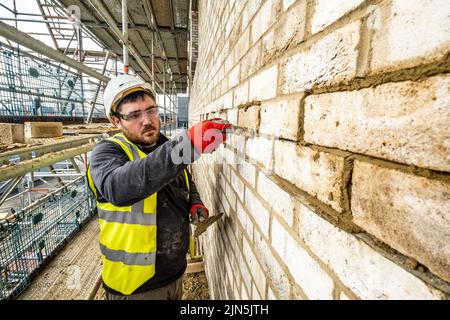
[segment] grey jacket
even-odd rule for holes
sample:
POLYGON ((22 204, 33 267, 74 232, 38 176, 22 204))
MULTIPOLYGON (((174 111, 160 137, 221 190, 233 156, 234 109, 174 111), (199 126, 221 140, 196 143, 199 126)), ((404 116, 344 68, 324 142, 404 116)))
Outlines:
MULTIPOLYGON (((200 156, 194 149, 184 130, 181 135, 169 140, 161 133, 156 145, 148 150, 141 147, 139 148, 149 156, 131 162, 121 147, 114 142, 106 140, 100 142, 94 149, 90 158, 90 165, 91 175, 98 193, 100 202, 104 201, 119 206, 127 206, 146 198, 157 191, 157 241, 156 274, 133 293, 139 293, 158 288, 166 285, 178 279, 184 272, 186 268, 186 256, 189 245, 189 209, 193 204, 202 202, 189 172, 190 193, 187 188, 183 171, 187 166, 200 156), (184 150, 184 161, 173 161, 172 154, 180 152, 184 150)), ((105 290, 114 294, 121 294, 108 287, 104 284, 105 290)))

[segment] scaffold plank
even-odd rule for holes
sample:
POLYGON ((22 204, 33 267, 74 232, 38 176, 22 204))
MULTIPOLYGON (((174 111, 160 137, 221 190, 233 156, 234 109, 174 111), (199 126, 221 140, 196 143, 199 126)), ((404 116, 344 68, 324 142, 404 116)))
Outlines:
POLYGON ((80 154, 89 152, 93 149, 97 142, 94 142, 56 152, 47 154, 33 159, 24 161, 16 165, 12 163, 9 165, 0 168, 0 181, 4 181, 27 173, 50 165, 73 157, 80 154))
POLYGON ((18 298, 18 300, 86 300, 91 299, 97 290, 101 273, 101 257, 98 244, 99 227, 96 219, 92 219, 55 257, 39 274, 31 283, 28 289, 23 292, 18 298))

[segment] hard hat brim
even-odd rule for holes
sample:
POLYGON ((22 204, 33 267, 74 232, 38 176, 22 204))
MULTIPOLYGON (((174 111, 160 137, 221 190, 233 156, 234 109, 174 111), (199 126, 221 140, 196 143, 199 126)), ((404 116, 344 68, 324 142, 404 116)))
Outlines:
POLYGON ((116 112, 117 107, 124 98, 130 94, 134 92, 140 91, 144 91, 148 93, 155 100, 156 98, 152 89, 144 86, 140 84, 125 90, 118 95, 117 95, 113 101, 111 106, 111 110, 112 112, 116 112))

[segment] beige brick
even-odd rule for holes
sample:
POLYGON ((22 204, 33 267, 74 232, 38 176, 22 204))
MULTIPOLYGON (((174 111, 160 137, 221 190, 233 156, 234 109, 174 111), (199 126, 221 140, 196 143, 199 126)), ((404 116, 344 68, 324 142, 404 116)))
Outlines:
POLYGON ((229 202, 231 207, 235 207, 236 205, 236 195, 233 189, 229 183, 227 182, 225 182, 225 191, 224 189, 227 198, 229 202))
POLYGON ((24 125, 22 124, 18 124, 0 123, 0 144, 4 144, 7 145, 17 143, 25 143, 24 129, 24 125))
POLYGON ((239 200, 237 202, 237 211, 236 209, 238 219, 244 229, 247 233, 250 239, 254 238, 253 237, 253 223, 246 212, 239 200))
POLYGON ((241 67, 241 70, 240 79, 243 80, 247 79, 249 76, 254 74, 261 66, 261 49, 262 45, 259 42, 253 46, 242 59, 240 63, 241 67))
POLYGON ((262 58, 263 64, 271 60, 272 57, 279 52, 283 52, 289 47, 294 47, 304 40, 305 35, 306 9, 306 1, 298 1, 289 12, 284 14, 280 20, 275 25, 263 38, 262 45, 263 50, 262 53, 262 58))
MULTIPOLYGON (((244 7, 246 3, 246 1, 232 0, 230 2, 229 0, 229 5, 232 9, 230 12, 232 11, 236 16, 236 18, 239 18, 241 15, 244 7)), ((236 21, 232 22, 235 23, 236 21)))
POLYGON ((285 11, 289 9, 289 7, 297 0, 283 0, 283 10, 285 11))
POLYGON ((26 141, 32 138, 41 138, 58 137, 63 135, 63 130, 61 122, 25 122, 24 127, 25 139, 26 141))
MULTIPOLYGON (((225 192, 226 188, 227 180, 225 177, 225 170, 222 171, 224 172, 219 172, 217 179, 217 185, 221 187, 224 192, 225 192)), ((197 180, 198 182, 199 179, 196 175, 195 180, 197 180)), ((197 167, 198 169, 198 164, 197 167)), ((225 164, 224 167, 225 169, 225 164)), ((197 174, 197 171, 196 172, 197 174)))
POLYGON ((256 184, 256 169, 253 165, 248 162, 244 160, 241 164, 238 165, 238 170, 242 177, 254 188, 255 188, 256 184))
POLYGON ((230 88, 232 88, 239 84, 239 80, 240 76, 239 77, 240 70, 240 66, 238 65, 231 70, 228 76, 228 84, 230 88))
POLYGON ((250 44, 249 42, 250 40, 250 33, 249 29, 246 29, 241 36, 235 47, 233 51, 234 53, 234 61, 238 61, 242 58, 249 48, 250 44))
POLYGON ((277 300, 273 292, 269 286, 267 296, 267 300, 277 300))
POLYGON ((263 100, 267 100, 275 97, 277 93, 277 85, 278 69, 277 64, 265 70, 260 72, 254 76, 250 79, 249 92, 249 101, 255 100, 259 101, 263 100))
POLYGON ((222 104, 225 109, 228 109, 233 107, 233 91, 230 91, 228 92, 222 96, 222 104))
POLYGON ((300 102, 298 98, 293 100, 284 100, 262 104, 260 113, 261 115, 260 132, 278 137, 296 141, 299 139, 300 115, 300 102))
POLYGON ((239 290, 240 290, 240 286, 237 285, 236 282, 233 282, 233 294, 235 298, 236 299, 240 299, 241 296, 239 290))
POLYGON ((256 137, 247 140, 246 145, 246 154, 252 159, 259 165, 269 170, 273 169, 273 162, 274 140, 269 139, 262 137, 256 137))
POLYGON ((259 296, 264 295, 266 286, 266 279, 265 275, 250 246, 247 240, 244 237, 243 242, 243 254, 248 265, 252 276, 254 280, 255 287, 252 289, 252 293, 255 294, 255 289, 257 289, 259 296))
POLYGON ((287 93, 302 92, 316 85, 330 85, 354 78, 356 73, 357 55, 357 47, 359 40, 359 34, 360 22, 356 21, 333 32, 317 42, 308 49, 297 54, 285 60, 280 68, 280 87, 283 93, 287 93))
POLYGON ((281 224, 278 223, 277 219, 272 219, 272 245, 287 266, 294 279, 297 283, 305 292, 310 299, 315 299, 328 300, 332 299, 333 286, 333 282, 331 278, 305 250, 298 244, 294 238, 288 234, 281 224))
POLYGON ((396 170, 383 168, 372 164, 356 161, 354 165, 352 184, 352 201, 353 221, 366 230, 402 253, 413 258, 430 268, 431 271, 444 279, 450 282, 450 183, 407 174, 396 170))
MULTIPOLYGON (((235 151, 228 148, 225 148, 225 163, 230 164, 233 168, 237 170, 237 165, 242 163, 244 161, 243 158, 244 153, 239 150, 236 153, 235 151)), ((235 145, 233 146, 237 148, 241 148, 244 147, 240 145, 236 145, 236 143, 240 143, 238 141, 234 141, 235 145)))
POLYGON ((265 208, 263 204, 249 188, 245 187, 244 204, 250 214, 253 218, 257 225, 263 233, 267 235, 269 232, 269 225, 270 215, 269 211, 265 208))
POLYGON ((318 32, 322 30, 327 26, 331 24, 340 18, 348 12, 352 10, 365 1, 363 0, 352 0, 338 1, 320 0, 315 1, 314 14, 311 23, 311 31, 313 34, 318 32))
MULTIPOLYGON (((230 287, 232 287, 233 281, 233 272, 228 272, 231 270, 233 270, 231 266, 231 264, 229 258, 230 253, 226 251, 225 252, 225 260, 224 258, 225 264, 225 268, 226 272, 225 273, 227 278, 226 278, 230 287)), ((226 243, 225 246, 227 245, 226 243)))
POLYGON ((225 72, 229 72, 233 68, 235 60, 234 62, 234 60, 233 51, 231 51, 229 55, 226 58, 224 62, 224 68, 225 72))
POLYGON ((227 178, 229 182, 230 180, 230 176, 231 166, 227 164, 224 164, 222 168, 223 168, 223 170, 220 174, 219 172, 219 177, 221 176, 225 176, 226 180, 227 178))
POLYGON ((389 0, 381 3, 373 13, 372 26, 374 33, 372 41, 372 63, 371 68, 373 73, 386 72, 431 62, 444 57, 450 51, 450 2, 446 0, 413 0, 409 1, 399 0, 389 0))
POLYGON ((223 164, 224 162, 224 146, 223 144, 218 148, 217 148, 215 152, 211 154, 211 156, 208 160, 212 161, 211 162, 211 163, 218 164, 223 164))
POLYGON ((254 44, 269 28, 275 21, 276 17, 276 7, 277 1, 265 1, 265 2, 256 15, 251 23, 251 43, 254 44))
POLYGON ((231 299, 229 298, 228 287, 229 287, 228 284, 228 279, 225 279, 225 290, 222 291, 224 296, 225 297, 221 299, 227 300, 231 299))
POLYGON ((248 102, 248 94, 249 82, 247 81, 238 86, 234 91, 234 97, 233 106, 235 107, 239 107, 239 106, 248 102))
POLYGON ((241 127, 251 129, 257 131, 259 127, 260 117, 260 107, 258 106, 252 106, 248 108, 239 109, 238 121, 238 125, 241 127))
POLYGON ((282 217, 291 228, 293 224, 294 208, 294 201, 293 197, 280 188, 279 186, 267 177, 260 171, 258 174, 257 188, 257 192, 261 195, 262 198, 266 200, 273 210, 282 217))
POLYGON ((264 65, 272 60, 276 54, 280 52, 279 51, 276 46, 275 41, 275 31, 276 30, 272 29, 262 38, 261 45, 261 64, 264 65))
MULTIPOLYGON (((225 36, 227 39, 233 29, 237 27, 236 21, 239 16, 239 15, 235 9, 234 9, 230 11, 230 14, 228 18, 227 23, 225 23, 225 36)), ((230 8, 234 7, 231 4, 230 8)), ((201 39, 202 38, 198 39, 201 40, 201 39)), ((199 43, 200 45, 200 40, 199 43)), ((200 60, 200 57, 199 58, 200 60)))
POLYGON ((305 103, 305 140, 315 144, 338 148, 391 160, 439 170, 450 171, 450 110, 449 106, 450 96, 448 88, 450 84, 450 77, 446 75, 432 77, 425 80, 416 82, 410 81, 390 83, 357 91, 341 92, 308 96, 305 103))
POLYGON ((261 295, 257 289, 257 287, 255 283, 253 281, 252 286, 252 300, 262 300, 262 296, 261 295))
MULTIPOLYGON (((298 285, 293 285, 292 288, 292 300, 307 300, 307 298, 305 298, 305 294, 303 293, 298 285)), ((328 299, 326 300, 331 300, 329 299, 328 299)))
POLYGON ((244 29, 248 27, 250 22, 256 13, 260 8, 263 0, 250 0, 248 1, 241 1, 247 3, 245 8, 246 9, 239 13, 242 15, 242 28, 244 29))
POLYGON ((431 287, 373 249, 356 237, 345 232, 332 225, 304 206, 299 211, 299 236, 305 243, 326 265, 330 267, 343 283, 358 296, 362 299, 440 299, 446 297, 441 292, 431 287))
POLYGON ((340 298, 338 299, 343 300, 351 300, 350 297, 349 297, 343 292, 340 293, 340 298))
POLYGON ((237 125, 238 121, 238 109, 229 109, 231 110, 227 110, 227 121, 234 125, 237 125))
POLYGON ((246 288, 244 284, 244 282, 242 282, 241 285, 241 299, 244 300, 250 300, 249 294, 247 289, 246 288))
POLYGON ((231 183, 232 187, 238 196, 242 197, 244 193, 244 185, 240 177, 238 176, 234 170, 231 170, 231 176, 230 174, 231 179, 231 183))
POLYGON ((227 217, 229 217, 231 216, 230 205, 228 201, 224 192, 220 192, 219 197, 220 201, 219 205, 227 217))
MULTIPOLYGON (((263 237, 259 231, 255 231, 254 242, 255 255, 257 256, 266 275, 267 280, 271 287, 271 288, 277 295, 280 299, 290 299, 290 290, 289 279, 287 275, 277 260, 274 258, 273 253, 271 248, 263 237)), ((265 235, 266 238, 269 235, 265 235)))
POLYGON ((276 174, 294 184, 301 189, 316 197, 321 201, 329 205, 339 212, 343 211, 340 201, 341 195, 342 176, 344 167, 344 158, 333 154, 313 150, 307 147, 303 147, 295 143, 286 141, 279 140, 275 142, 275 154, 276 156, 274 168, 276 174))
MULTIPOLYGON (((220 95, 222 95, 222 104, 223 102, 223 95, 227 92, 229 87, 228 82, 228 78, 224 78, 220 83, 220 95)), ((224 106, 222 107, 226 109, 227 107, 226 105, 222 105, 224 106)), ((230 108, 233 106, 229 105, 228 108, 230 108)))
POLYGON ((239 258, 238 262, 239 268, 241 272, 242 282, 247 291, 248 294, 250 297, 251 293, 252 275, 246 263, 245 259, 243 255, 243 252, 239 252, 239 258))
POLYGON ((231 265, 234 269, 237 263, 236 260, 236 255, 239 250, 239 245, 240 241, 236 238, 235 232, 240 232, 240 230, 236 231, 237 227, 236 226, 236 221, 232 222, 230 221, 224 224, 226 237, 228 238, 229 242, 229 248, 230 254, 229 253, 230 262, 231 265))
POLYGON ((245 142, 246 140, 244 135, 242 134, 231 134, 233 135, 229 135, 226 143, 237 150, 238 155, 240 155, 240 156, 245 154, 245 142))

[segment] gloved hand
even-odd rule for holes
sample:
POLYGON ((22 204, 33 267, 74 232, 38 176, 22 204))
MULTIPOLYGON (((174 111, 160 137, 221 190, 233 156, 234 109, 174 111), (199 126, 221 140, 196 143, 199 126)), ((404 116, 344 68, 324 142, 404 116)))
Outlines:
POLYGON ((191 223, 195 225, 209 217, 209 211, 204 205, 200 204, 193 204, 190 210, 191 219, 191 223))
POLYGON ((212 118, 214 119, 205 120, 200 122, 196 124, 188 130, 188 135, 195 149, 199 153, 211 153, 216 150, 219 145, 227 140, 227 136, 223 131, 228 128, 232 128, 232 125, 225 120, 218 118, 212 118))

